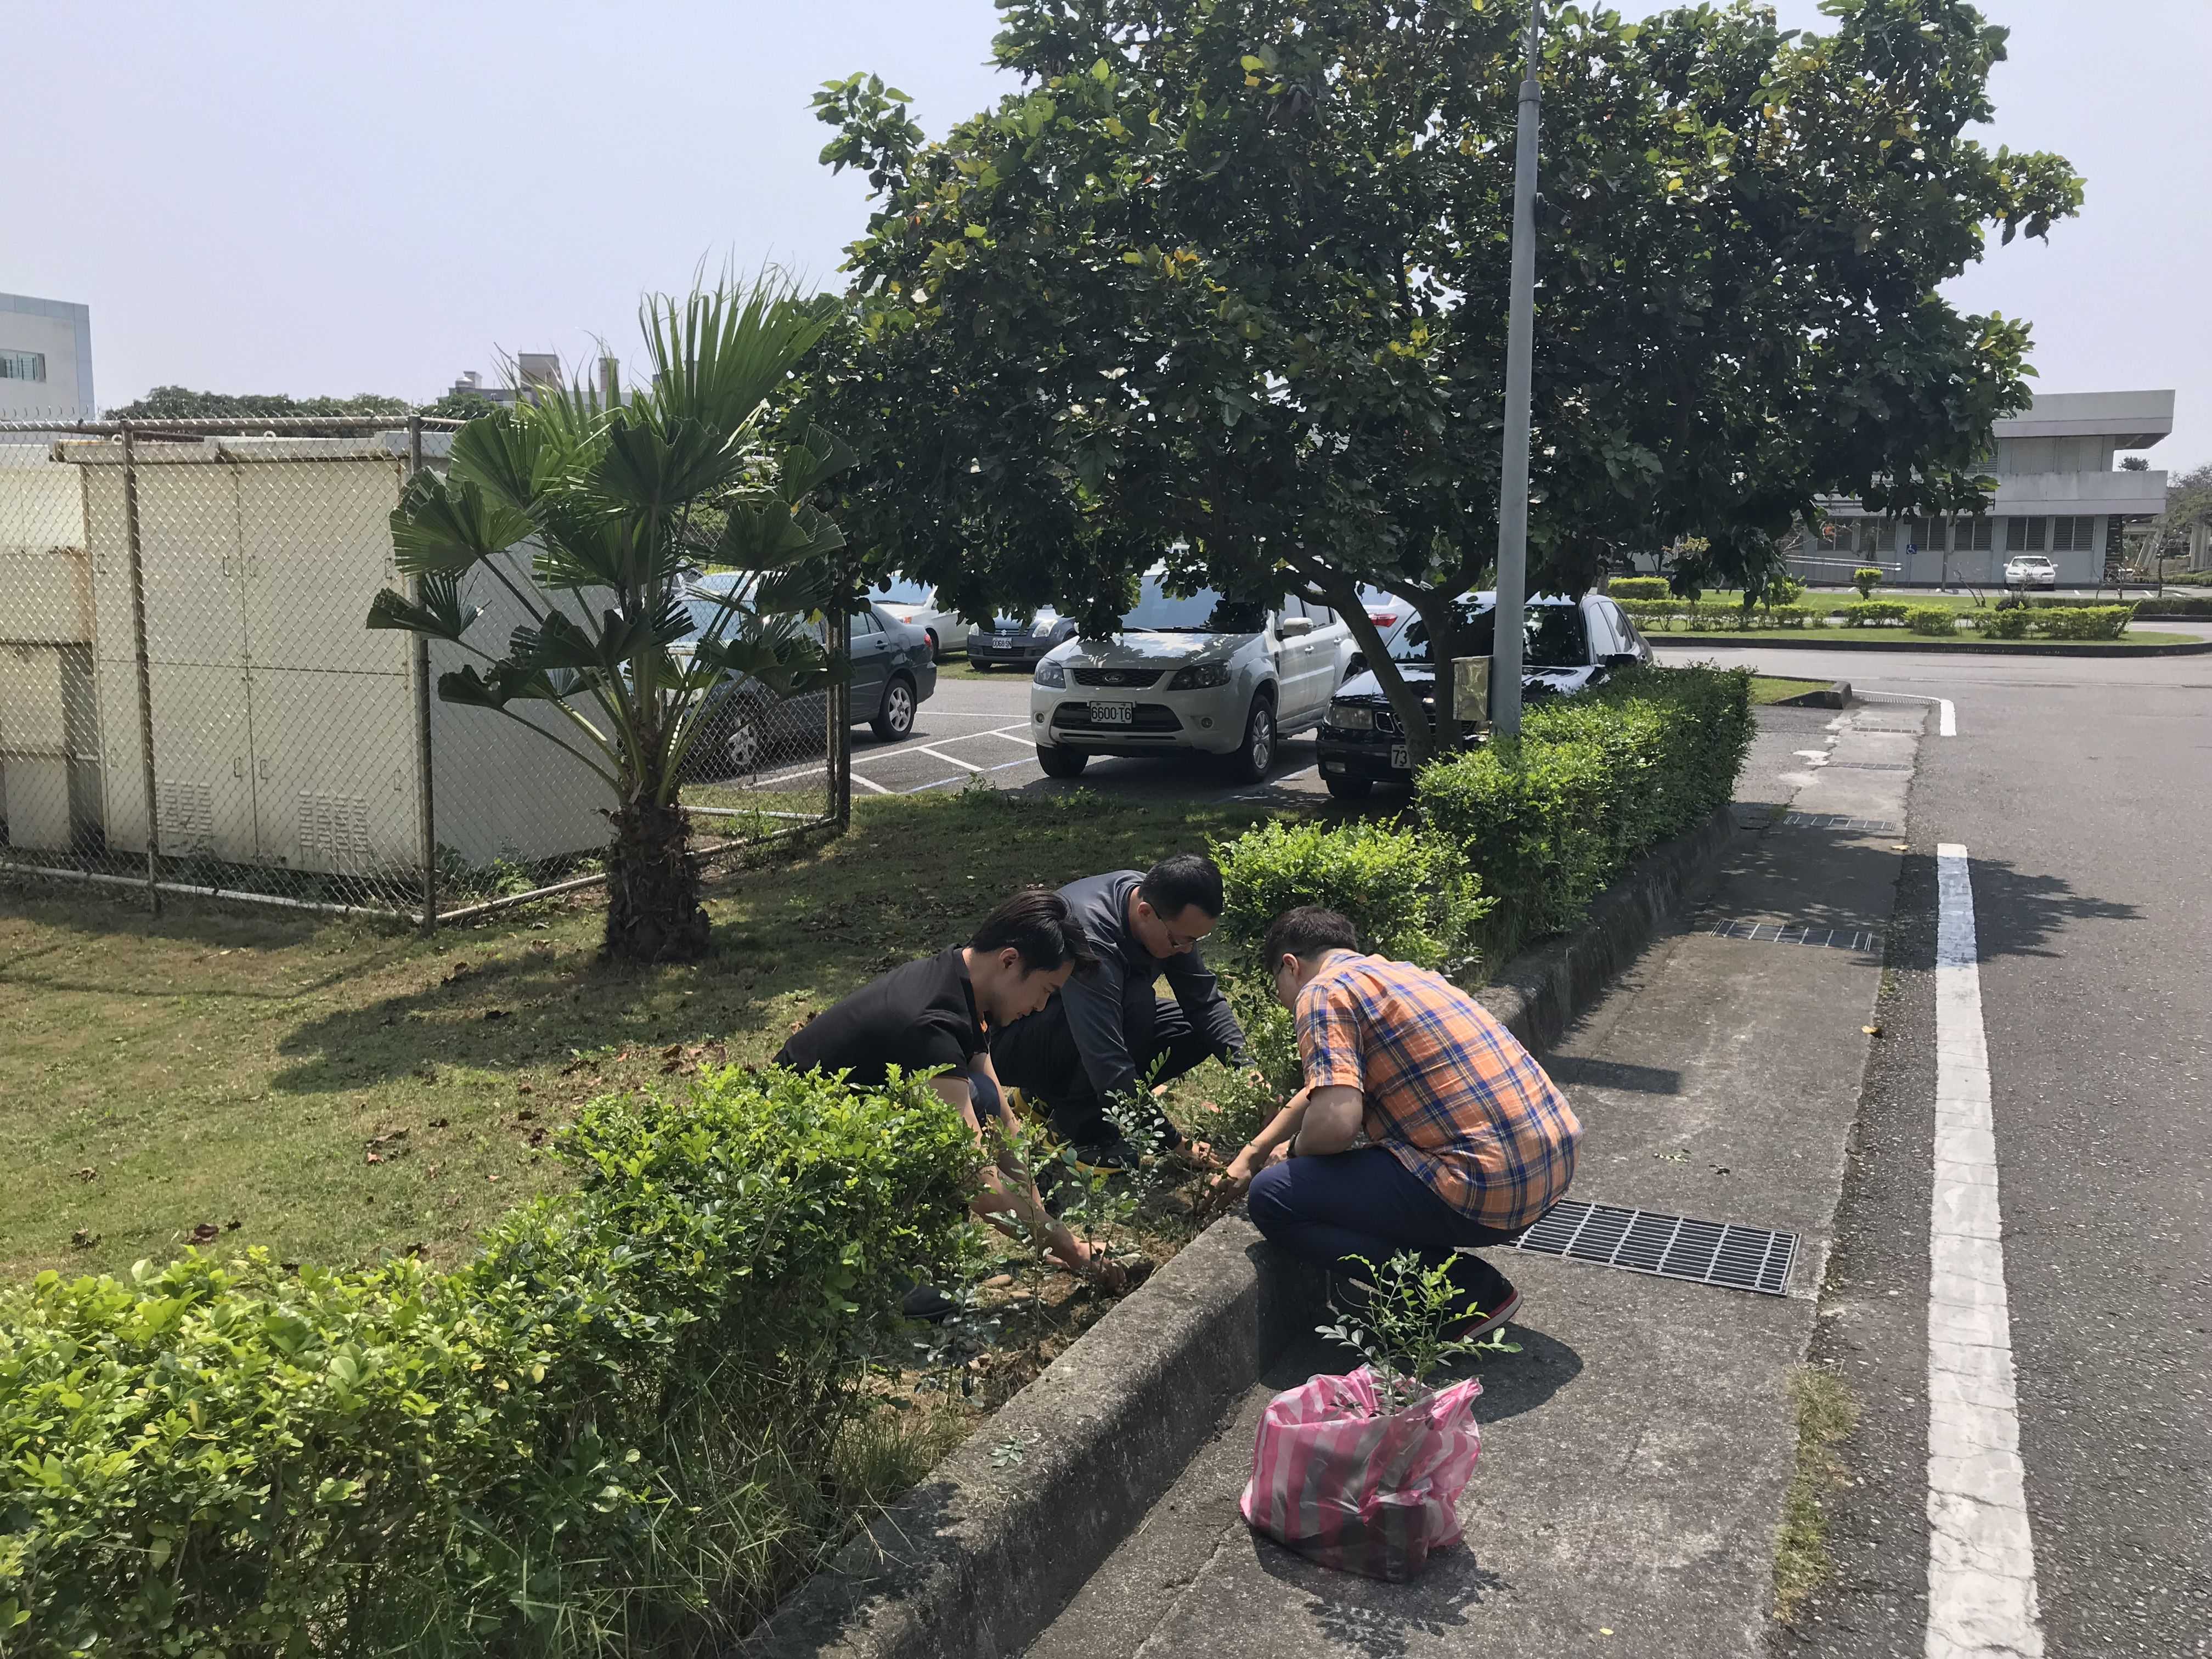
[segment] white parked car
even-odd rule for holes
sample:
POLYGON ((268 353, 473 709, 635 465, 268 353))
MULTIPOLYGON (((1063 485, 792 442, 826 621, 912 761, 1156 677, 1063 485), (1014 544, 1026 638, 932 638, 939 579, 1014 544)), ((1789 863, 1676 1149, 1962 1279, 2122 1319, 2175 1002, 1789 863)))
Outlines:
POLYGON ((878 583, 869 598, 896 620, 922 629, 928 638, 933 661, 948 650, 965 650, 971 627, 956 613, 939 605, 935 588, 894 574, 878 583))
POLYGON ((1259 781, 1273 762, 1280 736, 1319 725, 1356 649, 1349 629, 1332 611, 1291 598, 1273 607, 1204 591, 1185 599, 1169 596, 1157 571, 1146 575, 1138 603, 1110 640, 1066 640, 1038 662, 1031 685, 1032 731, 1042 769, 1055 778, 1077 776, 1093 754, 1130 756, 1182 750, 1224 756, 1238 781, 1259 781))
POLYGON ((2004 568, 2004 577, 2007 586, 2056 588, 2057 583, 2057 574, 2053 561, 2046 556, 2037 554, 2022 554, 2009 558, 2004 568))

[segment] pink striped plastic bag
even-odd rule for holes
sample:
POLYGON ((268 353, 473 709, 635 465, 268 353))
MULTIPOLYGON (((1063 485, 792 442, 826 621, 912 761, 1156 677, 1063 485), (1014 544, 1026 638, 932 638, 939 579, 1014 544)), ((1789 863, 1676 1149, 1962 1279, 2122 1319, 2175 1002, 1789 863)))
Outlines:
POLYGON ((1473 1377, 1425 1396, 1401 1412, 1383 1415, 1371 1371, 1364 1366, 1346 1376, 1323 1375, 1277 1395, 1265 1409, 1256 1436, 1251 1477, 1240 1500, 1240 1510, 1251 1527, 1321 1565, 1393 1582, 1404 1582, 1420 1571, 1431 1551, 1456 1544, 1462 1536, 1455 1508, 1480 1456, 1480 1435, 1470 1410, 1481 1385, 1473 1377))

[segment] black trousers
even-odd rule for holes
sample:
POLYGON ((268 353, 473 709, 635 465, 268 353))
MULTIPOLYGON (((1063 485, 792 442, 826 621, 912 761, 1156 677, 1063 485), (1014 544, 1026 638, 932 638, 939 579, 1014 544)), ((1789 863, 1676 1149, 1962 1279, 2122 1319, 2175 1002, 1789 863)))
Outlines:
MULTIPOLYGON (((1105 1115, 1105 1104, 1088 1076, 1059 996, 1039 1012, 1014 1022, 994 1033, 990 1042, 993 1063, 1001 1080, 1044 1105, 1054 1131, 1063 1140, 1081 1147, 1113 1141, 1116 1133, 1105 1115)), ((1140 1082, 1164 1083, 1184 1075, 1216 1054, 1206 1035, 1194 1028, 1176 1001, 1158 998, 1131 1002, 1124 1014, 1124 1036, 1140 1082), (1151 1074, 1155 1060, 1162 1061, 1158 1075, 1151 1074)), ((1182 1137, 1162 1116, 1165 1146, 1178 1145, 1182 1137)))
POLYGON ((1447 1262, 1461 1308, 1494 1312, 1512 1295, 1512 1286, 1494 1266, 1463 1249, 1506 1244, 1516 1233, 1482 1225, 1452 1209, 1384 1147, 1371 1146, 1329 1156, 1291 1157, 1262 1169, 1252 1181, 1247 1202, 1250 1218, 1265 1237, 1307 1261, 1363 1279, 1400 1251, 1413 1250, 1425 1265, 1447 1262))

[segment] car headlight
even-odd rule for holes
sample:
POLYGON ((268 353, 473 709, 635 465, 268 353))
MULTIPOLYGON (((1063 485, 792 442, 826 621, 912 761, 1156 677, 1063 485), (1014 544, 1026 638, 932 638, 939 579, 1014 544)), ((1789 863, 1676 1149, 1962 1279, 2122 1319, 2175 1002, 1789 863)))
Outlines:
POLYGON ((1188 666, 1177 672, 1170 681, 1168 690, 1178 691, 1212 688, 1229 684, 1231 677, 1229 666, 1222 662, 1188 666))
POLYGON ((1035 672, 1034 681, 1038 685, 1052 689, 1064 689, 1066 684, 1066 676, 1063 664, 1048 659, 1040 660, 1035 672))
POLYGON ((1331 704, 1328 722, 1340 730, 1372 730, 1374 726, 1374 710, 1370 707, 1358 704, 1339 702, 1331 704))

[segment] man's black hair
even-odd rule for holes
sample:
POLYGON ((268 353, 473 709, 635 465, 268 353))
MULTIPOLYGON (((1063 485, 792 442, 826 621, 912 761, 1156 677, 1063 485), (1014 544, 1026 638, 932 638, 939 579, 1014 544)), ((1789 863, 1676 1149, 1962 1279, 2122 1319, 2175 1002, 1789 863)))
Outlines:
POLYGON ((1052 972, 1072 962, 1077 972, 1086 972, 1096 964, 1096 957, 1067 902, 1054 890, 1042 886, 1024 889, 998 905, 978 927, 969 945, 975 950, 994 951, 1010 946, 1016 950, 1026 972, 1052 972))
POLYGON ((1208 856, 1194 854, 1177 854, 1158 862, 1145 874, 1139 886, 1139 896, 1162 920, 1171 920, 1193 905, 1217 921, 1224 909, 1223 879, 1218 867, 1208 856))
POLYGON ((1334 950, 1358 951, 1358 946, 1353 924, 1340 914, 1319 906, 1301 906, 1280 914, 1270 925, 1263 946, 1263 961, 1271 972, 1286 954, 1310 962, 1334 950))

